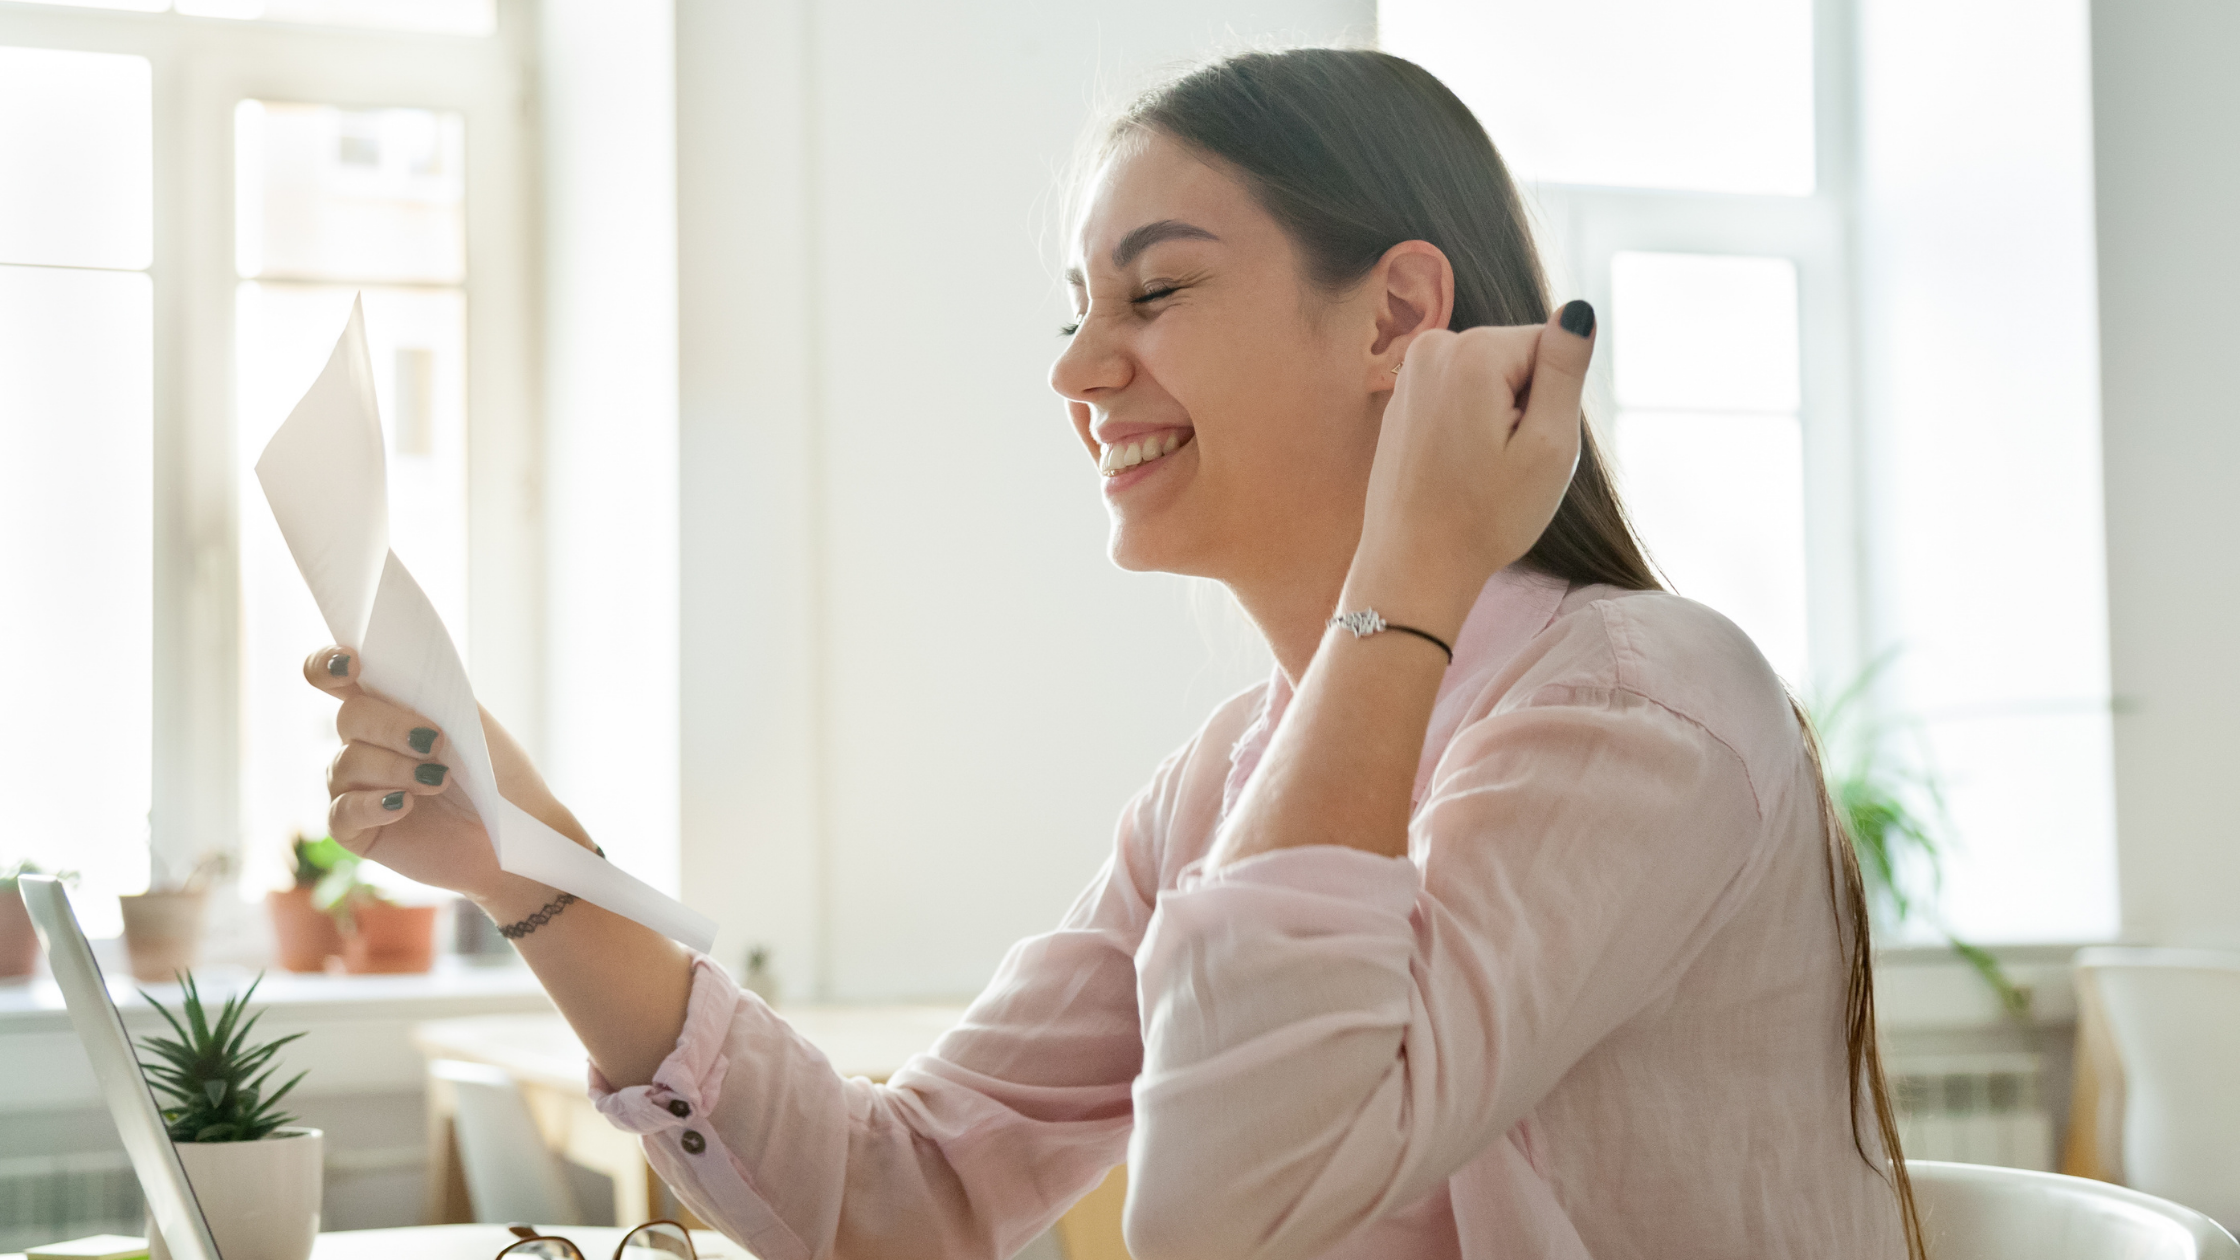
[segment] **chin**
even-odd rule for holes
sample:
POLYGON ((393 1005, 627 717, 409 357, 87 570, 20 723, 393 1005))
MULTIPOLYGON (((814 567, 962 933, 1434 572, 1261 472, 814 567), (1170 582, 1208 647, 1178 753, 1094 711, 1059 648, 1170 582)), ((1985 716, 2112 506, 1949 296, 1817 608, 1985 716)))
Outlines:
POLYGON ((1115 520, 1108 541, 1107 556, 1116 567, 1129 572, 1164 572, 1197 577, 1217 577, 1206 549, 1197 538, 1180 536, 1173 530, 1153 528, 1147 523, 1115 520))

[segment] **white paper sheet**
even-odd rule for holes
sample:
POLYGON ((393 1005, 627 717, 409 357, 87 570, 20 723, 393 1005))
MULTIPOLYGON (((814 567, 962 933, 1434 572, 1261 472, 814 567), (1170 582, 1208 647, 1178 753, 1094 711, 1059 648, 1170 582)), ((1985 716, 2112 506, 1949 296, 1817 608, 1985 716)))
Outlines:
POLYGON ((337 643, 358 648, 363 689, 432 720, 448 738, 449 783, 468 798, 489 834, 502 868, 545 883, 637 921, 702 953, 714 944, 715 922, 611 865, 501 797, 498 790, 474 695, 457 649, 431 602, 389 547, 384 449, 360 307, 356 305, 327 365, 262 453, 255 470, 285 540, 337 643))

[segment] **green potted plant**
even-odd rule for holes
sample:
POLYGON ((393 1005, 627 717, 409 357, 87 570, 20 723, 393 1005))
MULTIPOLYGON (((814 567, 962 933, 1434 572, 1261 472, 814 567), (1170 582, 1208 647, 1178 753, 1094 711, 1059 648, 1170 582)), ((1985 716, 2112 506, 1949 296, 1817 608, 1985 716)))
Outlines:
POLYGON ((1941 885, 1944 834, 1949 828, 1941 786, 1932 771, 1894 765, 1886 758, 1887 729, 1858 717, 1861 702, 1876 676, 1894 659, 1894 654, 1877 659, 1831 701, 1811 706, 1813 722, 1824 740, 1824 769, 1830 794, 1854 844, 1877 930, 1886 933, 1916 920, 1931 926, 1993 991, 2004 1011, 2017 1019, 2028 1016, 2033 998, 2028 988, 2016 984, 1990 952, 1961 938, 1930 904, 1914 898, 1907 875, 1909 866, 1925 877, 1932 895, 1941 885))
POLYGON ((336 919, 314 904, 315 887, 335 866, 351 855, 329 836, 313 840, 299 833, 291 843, 293 882, 290 888, 268 892, 267 905, 274 930, 279 965, 291 972, 324 972, 328 959, 344 952, 336 919))
MULTIPOLYGON (((221 1254, 265 1260, 308 1260, 320 1221, 323 1178, 323 1133, 296 1125, 278 1105, 303 1078, 303 1071, 272 1090, 279 1049, 302 1036, 301 1032, 258 1043, 250 1038, 262 1013, 247 1014, 248 1003, 262 976, 210 1018, 191 972, 181 974, 182 1007, 178 1016, 144 993, 175 1035, 142 1039, 142 1069, 221 1254)), ((148 1231, 152 1260, 168 1260, 167 1249, 151 1222, 148 1231)))
POLYGON ((313 889, 313 904, 333 917, 340 931, 344 969, 351 974, 426 972, 433 969, 436 905, 401 905, 361 877, 362 858, 344 851, 313 889))
MULTIPOLYGON (((29 976, 35 968, 39 951, 37 938, 20 895, 18 880, 21 875, 49 873, 30 860, 20 860, 0 868, 0 981, 29 976)), ((57 877, 67 882, 77 878, 74 872, 56 872, 57 877)))

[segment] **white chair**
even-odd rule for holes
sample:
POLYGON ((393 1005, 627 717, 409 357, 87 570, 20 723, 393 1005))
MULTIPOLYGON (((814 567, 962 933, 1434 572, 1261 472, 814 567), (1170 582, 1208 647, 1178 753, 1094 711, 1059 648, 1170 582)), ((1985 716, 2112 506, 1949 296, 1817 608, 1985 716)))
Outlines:
POLYGON ((455 1093, 454 1132, 476 1222, 527 1222, 542 1225, 572 1225, 584 1223, 560 1157, 546 1145, 514 1080, 503 1070, 490 1065, 453 1060, 433 1060, 427 1067, 431 1078, 445 1082, 455 1093))
POLYGON ((2230 1227, 2240 1224, 2240 954, 2204 950, 2101 947, 2079 951, 2076 961, 2079 985, 2092 989, 2120 1064, 2122 1080, 2121 1168, 2123 1181, 2134 1188, 2196 1208, 2230 1227))
POLYGON ((1911 1160, 1907 1162, 1931 1260, 2240 1260, 2240 1243, 2203 1213, 2150 1195, 2107 1183, 2049 1173, 1992 1166, 1911 1160))

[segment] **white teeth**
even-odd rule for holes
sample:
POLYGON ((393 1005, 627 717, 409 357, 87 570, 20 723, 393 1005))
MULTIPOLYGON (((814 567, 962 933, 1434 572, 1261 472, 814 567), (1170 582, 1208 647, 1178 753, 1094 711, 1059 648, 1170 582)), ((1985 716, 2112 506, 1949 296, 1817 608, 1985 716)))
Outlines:
POLYGON ((1100 473, 1108 477, 1172 453, 1184 442, 1180 431, 1169 431, 1162 437, 1154 437, 1122 446, 1117 444, 1103 445, 1099 460, 1100 473))

